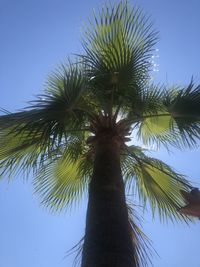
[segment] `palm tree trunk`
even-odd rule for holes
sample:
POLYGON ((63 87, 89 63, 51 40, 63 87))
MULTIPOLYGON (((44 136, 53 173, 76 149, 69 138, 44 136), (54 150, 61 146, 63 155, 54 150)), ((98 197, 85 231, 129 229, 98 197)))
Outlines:
POLYGON ((111 139, 97 144, 96 151, 93 174, 89 188, 89 199, 87 212, 85 237, 83 249, 81 267, 134 267, 136 266, 134 258, 134 250, 128 218, 128 213, 126 205, 124 187, 120 165, 120 149, 116 142, 111 139))

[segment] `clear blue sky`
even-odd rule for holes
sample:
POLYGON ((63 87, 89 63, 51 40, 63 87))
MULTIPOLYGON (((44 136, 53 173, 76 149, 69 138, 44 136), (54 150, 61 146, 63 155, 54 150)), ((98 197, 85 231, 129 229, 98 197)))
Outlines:
MULTIPOLYGON (((14 111, 26 106, 27 101, 34 99, 34 95, 41 93, 47 75, 63 60, 72 53, 80 53, 80 45, 81 27, 83 23, 91 13, 92 9, 100 5, 103 1, 92 0, 88 1, 75 0, 71 1, 67 0, 0 0, 0 107, 14 111)), ((15 177, 11 183, 2 180, 0 184, 0 267, 68 267, 72 266, 73 257, 63 259, 67 250, 71 247, 83 236, 84 231, 86 202, 75 210, 57 215, 52 215, 40 205, 39 199, 33 193, 30 176, 29 182, 23 182, 21 177, 15 177)), ((170 0, 166 1, 152 0, 128 1, 139 4, 147 13, 151 15, 156 29, 160 31, 160 40, 157 45, 160 58, 156 61, 159 65, 159 71, 156 75, 156 80, 170 84, 175 83, 184 85, 188 83, 193 74, 196 83, 200 83, 200 69, 199 65, 200 59, 199 45, 200 41, 200 18, 199 14, 200 4, 198 0, 185 1, 181 0, 170 0)), ((160 224, 156 218, 152 223, 151 215, 145 215, 144 232, 152 239, 154 246, 160 257, 153 258, 154 267, 200 267, 199 249, 200 245, 200 222, 189 226, 184 225, 160 224)), ((173 153, 169 155, 161 150, 157 155, 182 173, 184 173, 199 186, 200 180, 199 150, 181 152, 173 150, 173 153)))

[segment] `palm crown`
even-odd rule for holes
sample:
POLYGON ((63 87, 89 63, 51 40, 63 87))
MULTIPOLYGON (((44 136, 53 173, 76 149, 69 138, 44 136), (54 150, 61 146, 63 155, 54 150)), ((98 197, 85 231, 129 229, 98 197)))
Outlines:
POLYGON ((200 135, 200 87, 195 87, 192 81, 186 88, 175 86, 171 88, 153 84, 150 79, 151 67, 150 59, 154 52, 154 46, 157 40, 157 33, 153 30, 148 18, 137 8, 129 9, 126 3, 121 3, 113 7, 104 7, 100 15, 95 16, 85 29, 82 42, 83 48, 83 53, 77 56, 76 60, 62 65, 49 77, 44 95, 40 96, 21 112, 9 113, 0 116, 0 164, 2 176, 9 175, 20 171, 25 175, 32 171, 34 172, 34 182, 35 190, 42 196, 42 202, 53 210, 57 210, 65 207, 80 198, 87 188, 91 176, 95 151, 95 142, 108 134, 116 136, 121 148, 121 166, 127 190, 135 189, 144 205, 148 200, 153 210, 157 207, 162 218, 166 217, 184 219, 184 215, 180 215, 177 211, 184 203, 180 190, 188 191, 191 187, 188 181, 166 164, 159 160, 148 156, 142 148, 127 143, 130 137, 138 138, 147 145, 154 143, 158 145, 183 147, 195 145, 200 135))

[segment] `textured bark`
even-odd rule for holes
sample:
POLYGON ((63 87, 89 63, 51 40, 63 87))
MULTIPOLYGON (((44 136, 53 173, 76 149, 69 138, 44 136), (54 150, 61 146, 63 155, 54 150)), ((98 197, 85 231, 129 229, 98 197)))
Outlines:
POLYGON ((84 242, 81 267, 135 267, 134 253, 134 249, 131 237, 131 232, 128 220, 128 213, 125 200, 124 185, 121 172, 120 163, 120 147, 114 138, 106 138, 105 140, 101 140, 96 146, 96 151, 93 174, 89 188, 89 198, 86 222, 85 240, 84 242))

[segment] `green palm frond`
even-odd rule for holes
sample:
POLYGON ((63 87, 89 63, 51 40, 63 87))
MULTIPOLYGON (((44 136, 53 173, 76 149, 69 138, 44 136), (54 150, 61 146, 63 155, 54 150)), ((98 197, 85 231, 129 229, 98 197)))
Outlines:
POLYGON ((195 89, 192 81, 187 87, 182 89, 175 87, 167 90, 164 86, 156 86, 150 85, 146 90, 142 90, 140 96, 133 103, 130 111, 129 112, 129 119, 136 123, 138 137, 147 145, 156 144, 158 145, 163 144, 166 146, 171 145, 180 148, 188 146, 189 147, 195 146, 200 136, 200 88, 198 85, 195 89))
POLYGON ((157 113, 158 111, 164 113, 165 110, 166 112, 166 109, 162 102, 163 98, 164 87, 161 85, 155 85, 149 82, 149 83, 142 86, 138 92, 137 96, 133 94, 127 99, 128 113, 128 117, 133 120, 133 121, 142 119, 145 115, 153 115, 157 113))
MULTIPOLYGON (((46 148, 42 147, 40 144, 40 136, 41 135, 37 134, 34 139, 28 134, 26 132, 16 135, 14 126, 9 128, 1 130, 0 133, 0 178, 7 175, 10 177, 18 172, 23 172, 24 176, 27 176, 31 170, 36 170, 38 167, 38 165, 41 165, 43 161, 47 156, 48 152, 46 148)), ((52 153, 53 155, 53 150, 52 153)))
POLYGON ((83 44, 86 55, 82 56, 87 71, 86 72, 91 80, 91 85, 95 91, 96 95, 105 102, 105 97, 112 101, 112 105, 118 105, 119 100, 133 91, 137 92, 136 88, 150 78, 148 72, 151 68, 151 65, 149 60, 152 53, 153 46, 156 40, 156 34, 152 29, 151 24, 148 19, 144 16, 139 8, 129 9, 127 3, 122 3, 121 3, 112 7, 106 6, 102 9, 101 15, 97 16, 95 14, 93 20, 85 30, 83 44))
POLYGON ((94 111, 99 110, 99 108, 96 102, 96 99, 93 99, 94 95, 88 90, 88 82, 89 82, 84 73, 84 67, 78 58, 76 63, 69 62, 68 64, 63 64, 57 68, 57 70, 50 75, 48 81, 47 80, 46 92, 52 96, 53 96, 59 101, 64 102, 65 108, 73 112, 78 110, 83 112, 90 116, 94 111))
POLYGON ((172 90, 166 92, 165 100, 165 104, 168 108, 169 110, 175 118, 184 117, 182 116, 189 117, 191 120, 193 117, 194 121, 195 119, 199 120, 200 114, 200 86, 194 86, 193 79, 192 79, 190 83, 187 87, 183 88, 177 87, 176 91, 174 87, 172 90))
POLYGON ((160 146, 161 144, 167 147, 169 146, 167 145, 173 145, 179 147, 181 144, 181 137, 177 131, 172 130, 173 125, 174 125, 174 129, 176 123, 168 111, 159 111, 155 114, 147 114, 147 113, 143 115, 141 121, 136 125, 137 137, 142 140, 143 143, 148 146, 155 145, 160 146))
POLYGON ((189 85, 185 88, 179 88, 175 94, 173 90, 167 92, 164 103, 175 122, 172 126, 172 130, 176 133, 181 135, 182 143, 183 141, 183 146, 187 146, 196 145, 198 140, 200 136, 200 86, 195 87, 192 79, 189 85))
POLYGON ((87 96, 86 92, 86 83, 82 76, 81 72, 76 65, 70 65, 67 69, 62 66, 62 72, 53 75, 49 80, 48 87, 45 95, 41 96, 37 101, 32 102, 30 107, 23 111, 15 113, 10 113, 0 116, 0 167, 3 172, 6 171, 12 173, 18 170, 25 170, 29 172, 31 168, 39 168, 43 161, 49 158, 54 158, 64 144, 66 144, 71 137, 80 137, 85 140, 86 136, 83 132, 88 131, 89 123, 89 118, 95 110, 91 103, 87 105, 85 104, 87 96))
POLYGON ((69 206, 73 203, 74 204, 80 199, 86 191, 92 172, 93 158, 89 157, 90 152, 88 148, 84 144, 83 140, 77 138, 73 138, 66 146, 66 147, 61 155, 56 158, 53 162, 47 162, 39 171, 35 178, 34 182, 35 192, 39 194, 42 200, 42 204, 51 209, 49 210, 56 211, 61 210, 69 206))
POLYGON ((142 88, 137 97, 133 96, 128 99, 129 102, 127 110, 128 114, 128 118, 133 124, 133 128, 136 129, 137 136, 140 138, 145 145, 151 145, 151 143, 155 144, 164 143, 164 144, 172 140, 172 133, 170 133, 170 127, 172 118, 163 103, 164 87, 157 85, 150 84, 142 88))
POLYGON ((163 162, 154 158, 149 157, 144 154, 138 147, 131 146, 127 148, 127 155, 124 155, 122 159, 122 166, 124 177, 127 187, 127 191, 133 190, 138 196, 143 205, 150 204, 153 214, 157 209, 161 219, 169 218, 173 220, 174 219, 187 219, 181 215, 176 211, 185 204, 185 202, 179 190, 189 191, 191 187, 190 183, 181 175, 177 173, 169 166, 163 162))

